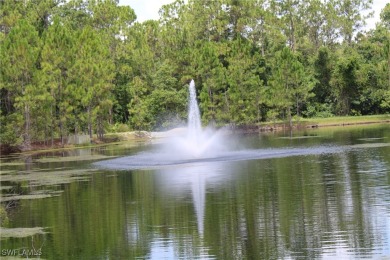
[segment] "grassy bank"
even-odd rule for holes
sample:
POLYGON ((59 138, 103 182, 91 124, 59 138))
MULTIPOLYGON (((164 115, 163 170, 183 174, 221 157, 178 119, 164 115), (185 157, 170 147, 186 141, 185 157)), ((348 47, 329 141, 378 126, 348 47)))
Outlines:
POLYGON ((319 118, 315 118, 303 119, 299 121, 301 122, 308 125, 321 127, 332 126, 355 125, 362 124, 385 123, 389 123, 390 121, 390 115, 372 115, 368 116, 345 116, 341 117, 319 118))
MULTIPOLYGON (((293 128, 314 128, 319 127, 338 126, 355 125, 359 125, 379 123, 390 123, 390 115, 371 115, 367 116, 341 116, 325 118, 299 118, 293 120, 293 128)), ((259 125, 261 130, 265 131, 270 130, 268 131, 273 131, 281 128, 288 127, 289 123, 287 121, 283 121, 279 121, 267 122, 263 122, 259 125)))

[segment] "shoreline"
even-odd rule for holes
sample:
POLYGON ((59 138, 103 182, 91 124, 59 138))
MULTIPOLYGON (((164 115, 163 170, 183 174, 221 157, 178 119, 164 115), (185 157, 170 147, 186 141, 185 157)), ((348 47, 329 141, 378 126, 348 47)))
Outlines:
MULTIPOLYGON (((332 127, 339 127, 365 125, 382 124, 386 124, 390 123, 390 115, 388 119, 376 120, 353 121, 333 122, 332 121, 328 122, 317 122, 310 120, 304 120, 296 122, 297 121, 293 122, 292 131, 307 129, 323 128, 332 127)), ((231 129, 236 129, 240 130, 241 129, 245 131, 247 128, 251 132, 257 131, 258 132, 275 132, 287 129, 289 129, 288 122, 282 122, 272 123, 266 122, 268 123, 263 123, 259 125, 239 126, 235 126, 231 129)))
MULTIPOLYGON (((70 145, 68 144, 62 145, 57 142, 54 146, 50 145, 45 145, 44 142, 34 142, 28 150, 24 150, 20 147, 5 146, 0 144, 0 157, 6 156, 19 153, 25 154, 26 153, 46 152, 77 149, 81 148, 105 146, 105 145, 126 142, 145 142, 158 139, 171 137, 185 132, 185 128, 181 127, 165 131, 155 132, 141 131, 137 131, 114 133, 106 133, 103 141, 94 138, 91 142, 83 145, 70 145)), ((311 129, 331 127, 338 127, 381 124, 390 124, 390 115, 382 115, 380 116, 339 117, 319 119, 303 119, 293 122, 293 131, 305 129, 311 129), (368 118, 372 117, 372 121, 368 118)), ((278 132, 287 129, 289 129, 288 122, 277 121, 279 122, 271 122, 261 123, 258 125, 227 125, 226 129, 233 132, 254 133, 278 132)))

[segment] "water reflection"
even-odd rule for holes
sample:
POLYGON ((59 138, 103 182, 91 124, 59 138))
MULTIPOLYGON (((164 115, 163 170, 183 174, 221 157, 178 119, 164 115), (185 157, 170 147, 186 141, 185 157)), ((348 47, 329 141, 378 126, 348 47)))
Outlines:
POLYGON ((186 193, 190 192, 192 197, 193 206, 195 210, 198 230, 199 235, 203 238, 204 230, 204 219, 206 203, 206 187, 210 186, 214 189, 225 184, 227 181, 231 181, 232 175, 230 172, 232 164, 227 163, 205 163, 201 164, 196 164, 183 166, 181 167, 175 166, 158 170, 155 173, 161 192, 165 193, 172 197, 185 197, 186 193))
MULTIPOLYGON (((317 152, 309 147, 324 147, 324 138, 287 139, 249 137, 242 142, 252 143, 254 149, 286 151, 288 146, 301 147, 305 152, 283 157, 277 156, 246 161, 220 162, 200 162, 169 166, 160 169, 123 171, 109 171, 99 170, 92 175, 89 182, 74 182, 57 186, 64 191, 60 196, 46 199, 21 201, 10 223, 14 227, 49 227, 50 232, 42 238, 34 237, 34 241, 44 241, 42 258, 51 259, 207 259, 323 259, 390 258, 390 145, 381 136, 390 131, 337 134, 341 137, 332 141, 345 148, 335 152, 317 152), (370 140, 370 136, 381 139, 370 140)), ((31 246, 30 238, 1 240, 2 248, 19 248, 31 246)), ((64 162, 62 167, 77 167, 80 171, 93 167, 90 162, 64 162)), ((42 164, 47 172, 53 171, 50 163, 42 164)), ((53 188, 47 184, 42 189, 53 188)))

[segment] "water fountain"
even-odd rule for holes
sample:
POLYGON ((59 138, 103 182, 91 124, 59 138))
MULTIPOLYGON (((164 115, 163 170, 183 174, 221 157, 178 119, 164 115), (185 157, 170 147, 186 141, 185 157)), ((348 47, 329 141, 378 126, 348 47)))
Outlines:
POLYGON ((195 82, 192 80, 189 85, 188 117, 187 127, 187 131, 184 136, 172 137, 167 143, 165 151, 168 151, 176 157, 191 159, 200 159, 203 157, 215 157, 217 153, 226 150, 227 146, 222 144, 220 138, 223 131, 221 130, 216 131, 212 129, 202 129, 200 113, 196 95, 195 82))
POLYGON ((199 108, 196 97, 196 93, 195 84, 193 80, 192 79, 189 86, 188 119, 188 133, 187 140, 194 144, 194 145, 198 143, 200 141, 199 139, 202 132, 200 115, 199 108))
POLYGON ((223 153, 227 151, 227 145, 222 145, 221 138, 221 130, 217 131, 210 129, 202 129, 199 108, 196 97, 196 91, 193 79, 189 85, 188 119, 186 135, 169 137, 162 148, 149 152, 140 153, 132 156, 118 158, 95 163, 96 166, 108 169, 138 169, 157 168, 170 165, 178 165, 217 160, 223 153))

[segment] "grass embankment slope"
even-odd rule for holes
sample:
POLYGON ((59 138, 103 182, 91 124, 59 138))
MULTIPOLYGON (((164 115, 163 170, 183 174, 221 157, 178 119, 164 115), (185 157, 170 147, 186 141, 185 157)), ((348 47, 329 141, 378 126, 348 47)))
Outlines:
MULTIPOLYGON (((294 128, 310 128, 338 126, 358 125, 373 124, 390 123, 390 114, 388 115, 380 115, 358 116, 343 116, 323 118, 304 118, 294 119, 292 123, 294 128)), ((276 121, 272 122, 264 122, 260 123, 261 130, 266 131, 276 131, 281 128, 288 127, 289 123, 286 121, 276 121)))
POLYGON ((369 124, 380 123, 390 123, 390 114, 388 115, 381 115, 359 116, 353 116, 339 117, 319 118, 315 118, 303 119, 299 121, 303 123, 304 124, 310 126, 325 127, 330 126, 334 126, 357 125, 369 124))

